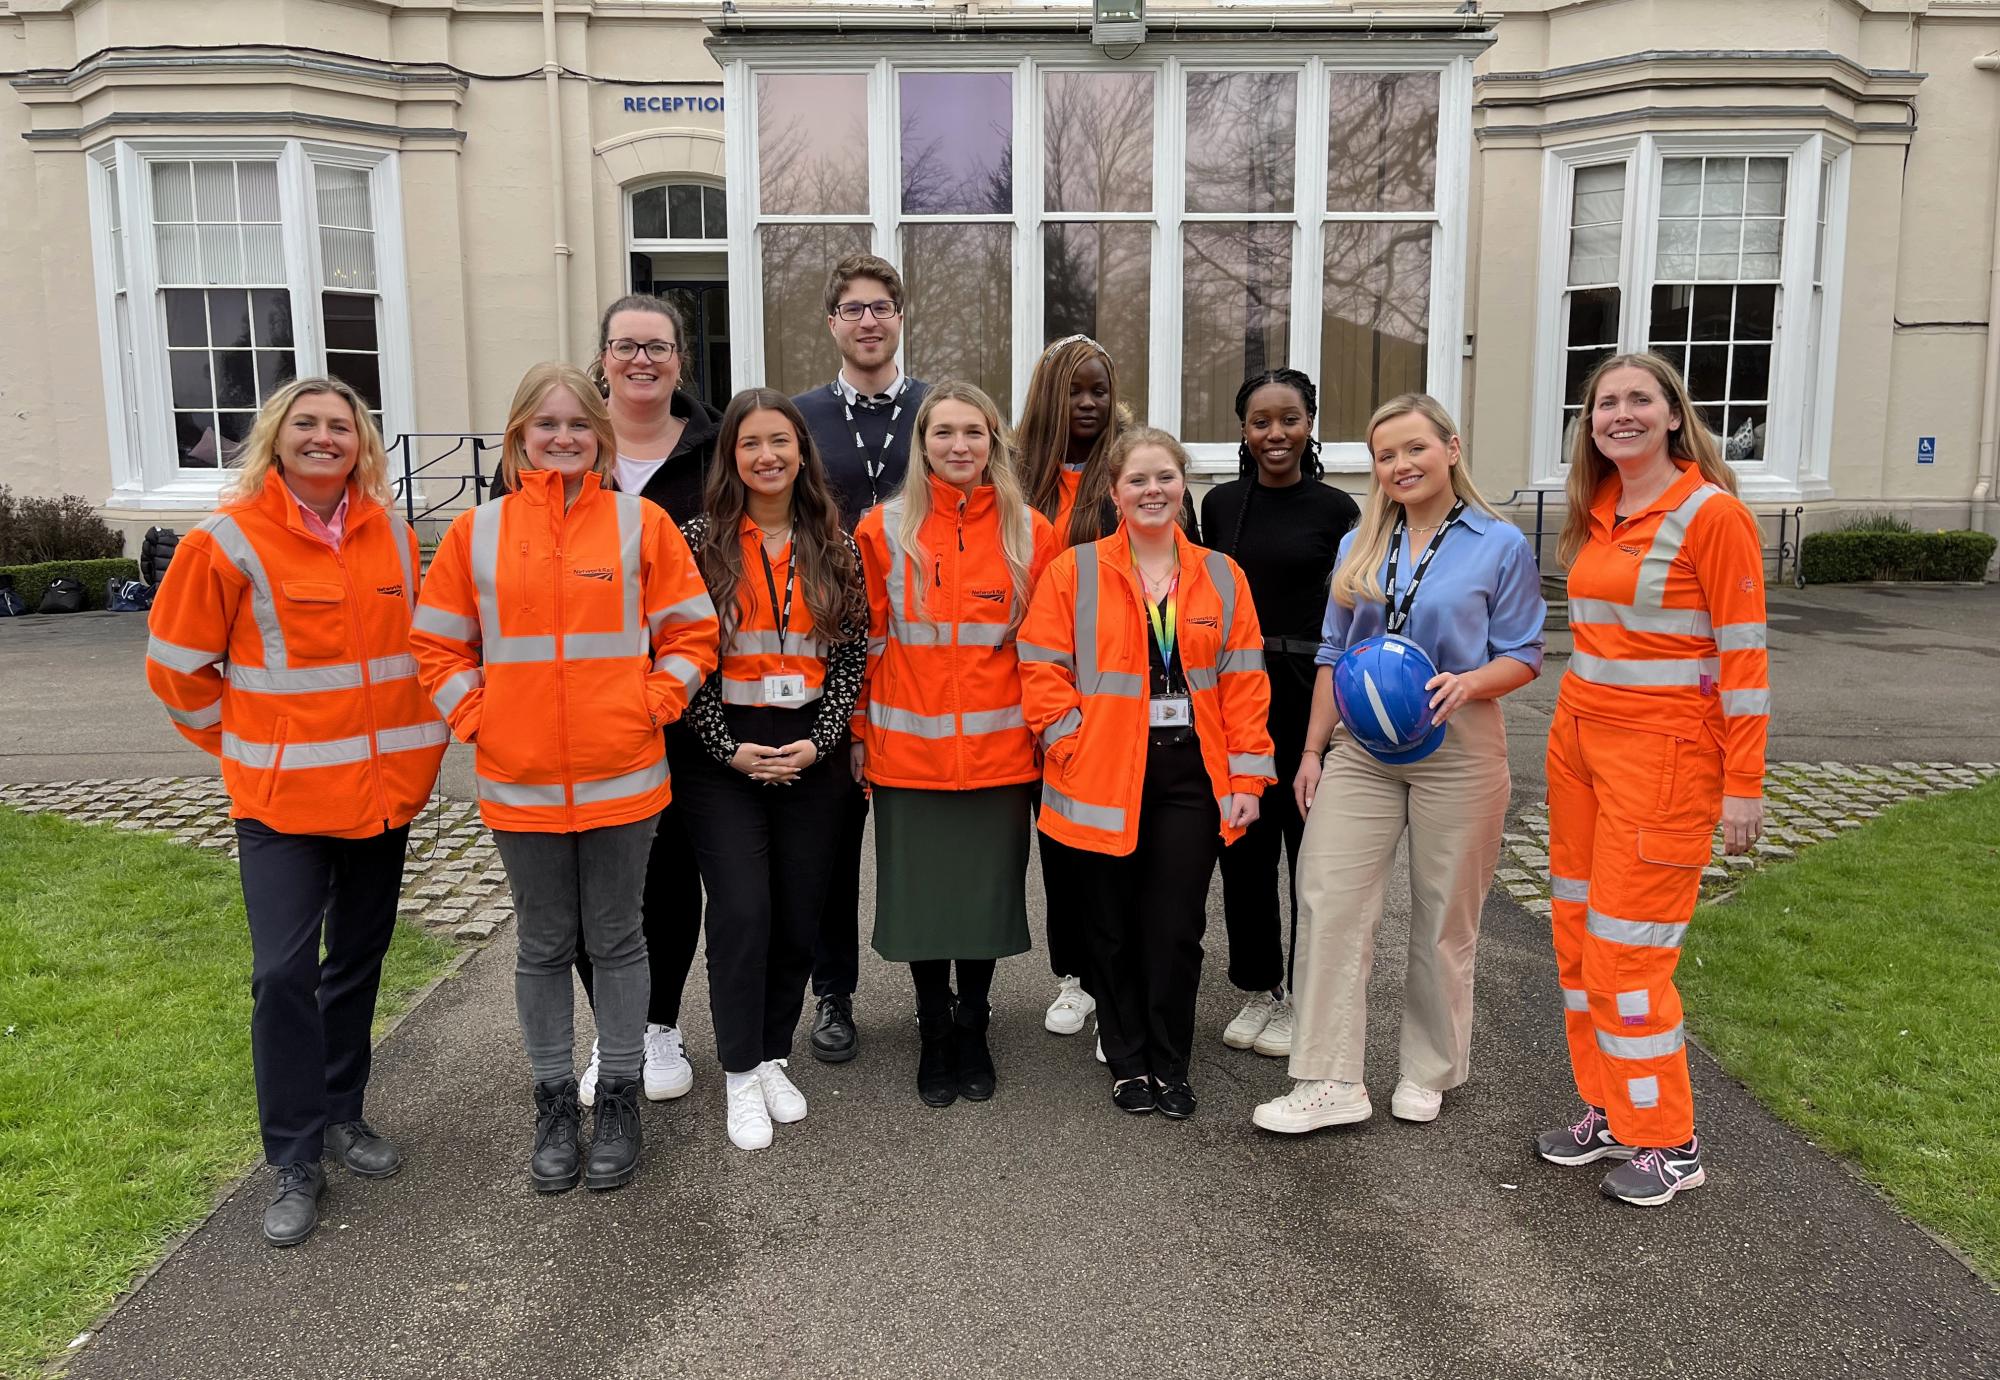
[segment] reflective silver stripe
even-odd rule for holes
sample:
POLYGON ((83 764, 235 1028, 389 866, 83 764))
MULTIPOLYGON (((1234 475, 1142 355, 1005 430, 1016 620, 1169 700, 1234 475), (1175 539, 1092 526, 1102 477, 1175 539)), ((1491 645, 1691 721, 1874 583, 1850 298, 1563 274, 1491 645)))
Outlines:
POLYGON ((418 589, 415 568, 412 563, 411 552, 415 543, 413 530, 408 522, 400 515, 391 509, 385 510, 389 521, 393 543, 402 573, 405 598, 411 608, 416 609, 418 601, 418 589))
POLYGON ((567 661, 614 659, 649 656, 650 648, 642 635, 635 627, 615 633, 572 633, 565 636, 562 642, 562 657, 567 661))
MULTIPOLYGON (((1220 628, 1223 642, 1227 643, 1233 623, 1236 595, 1236 585, 1229 558, 1220 552, 1209 551, 1204 559, 1207 572, 1221 600, 1221 611, 1220 628)), ((1261 667, 1261 649, 1258 654, 1261 667)), ((1226 667, 1222 669, 1238 669, 1226 667)))
POLYGON ((1082 724, 1082 717, 1079 709, 1073 707, 1067 711, 1056 721, 1043 730, 1041 737, 1045 745, 1052 745, 1080 729, 1082 724))
POLYGON ((484 681, 482 669, 474 666, 455 674, 442 684, 432 697, 432 703, 441 714, 448 717, 472 690, 483 687, 484 681))
POLYGON ((955 716, 949 714, 930 716, 885 705, 878 700, 871 699, 868 705, 868 722, 876 727, 929 739, 942 739, 954 736, 956 729, 955 716))
POLYGON ((1269 755, 1229 754, 1227 761, 1229 774, 1233 776, 1276 776, 1276 765, 1274 757, 1269 755))
POLYGON ((1704 484, 1697 488, 1661 521, 1647 553, 1642 560, 1635 588, 1633 607, 1644 609, 1663 608, 1669 572, 1683 545, 1694 518, 1702 506, 1722 492, 1716 485, 1704 484))
POLYGON ((379 730, 375 736, 378 750, 385 753, 415 750, 444 745, 449 741, 449 731, 443 723, 434 721, 419 724, 379 730))
POLYGON ((653 664, 653 671, 671 675, 685 688, 690 696, 698 689, 704 677, 700 669, 692 662, 676 654, 669 654, 653 664))
POLYGON ((1723 652, 1767 649, 1767 625, 1760 621, 1724 625, 1715 629, 1713 634, 1719 651, 1723 652))
POLYGON ((1561 990, 1565 1009, 1570 1011, 1587 1012, 1589 1008, 1587 994, 1584 990, 1563 988, 1561 990))
POLYGON ((887 638, 870 636, 867 641, 867 654, 871 657, 879 657, 886 651, 887 638))
POLYGON ((1669 1031, 1647 1036, 1621 1036, 1609 1034, 1600 1029, 1596 1033, 1596 1041, 1601 1052, 1615 1058, 1636 1060, 1665 1057, 1681 1051, 1685 1047, 1684 1026, 1678 1024, 1669 1031))
MULTIPOLYGON (((720 695, 724 703, 742 706, 765 706, 761 681, 745 681, 733 680, 723 677, 721 683, 720 695)), ((809 702, 823 698, 823 689, 819 686, 807 686, 804 691, 804 701, 809 702)))
POLYGON ((794 628, 788 631, 782 639, 776 630, 756 631, 737 631, 732 633, 728 654, 734 656, 777 655, 791 655, 807 657, 822 657, 827 649, 822 641, 794 628))
POLYGON ((489 636, 485 638, 482 648, 483 659, 488 665, 509 664, 542 663, 553 661, 555 656, 555 638, 551 635, 524 635, 511 637, 489 636))
POLYGON ((1586 932, 1599 939, 1630 946, 1676 949, 1682 946, 1688 926, 1684 923, 1648 922, 1627 920, 1608 916, 1591 907, 1586 914, 1586 932))
POLYGON ((1131 698, 1144 698, 1146 693, 1144 681, 1139 674, 1116 672, 1112 673, 1101 673, 1097 676, 1095 693, 1101 696, 1117 696, 1131 698))
POLYGON ((1218 682, 1218 673, 1214 668, 1202 665, 1184 665, 1183 670, 1185 680, 1191 690, 1213 690, 1218 682))
POLYGON ((1699 687, 1704 676, 1713 680, 1719 677, 1719 658, 1621 660, 1597 656, 1574 650, 1570 660, 1570 670, 1585 680, 1604 685, 1627 687, 1699 687))
POLYGON ((221 721, 221 705, 219 700, 209 705, 195 710, 183 710, 170 705, 166 706, 166 711, 171 720, 183 726, 194 729, 204 729, 216 726, 221 721))
POLYGON ((222 757, 251 767, 268 769, 276 762, 283 770, 351 764, 366 761, 370 756, 370 741, 366 735, 333 740, 286 743, 280 759, 279 745, 246 741, 227 731, 222 735, 222 757))
POLYGON ((147 657, 172 670, 187 674, 194 674, 225 660, 226 653, 221 651, 213 652, 190 648, 169 642, 157 636, 149 636, 147 657))
POLYGON ((958 623, 943 623, 905 619, 892 612, 891 623, 895 639, 907 646, 946 646, 953 645, 966 646, 997 647, 1006 645, 1013 639, 1013 630, 1004 624, 962 622, 958 623))
POLYGON ((369 678, 374 681, 389 681, 412 678, 418 675, 418 665, 413 655, 400 654, 392 656, 371 659, 368 664, 369 678))
POLYGON ((1042 807, 1078 825, 1121 834, 1125 827, 1125 813, 1122 808, 1092 805, 1074 800, 1051 787, 1045 782, 1042 789, 1041 800, 1042 807))
POLYGON ((1089 543, 1072 549, 1076 554, 1077 586, 1075 605, 1075 662, 1077 683, 1081 694, 1141 698, 1146 694, 1145 682, 1139 674, 1123 672, 1100 672, 1097 663, 1097 630, 1100 571, 1095 543, 1089 543))
POLYGON ((1016 651, 1018 659, 1023 662, 1032 662, 1058 665, 1074 673, 1075 667, 1074 659, 1069 652, 1041 646, 1024 641, 1016 641, 1016 651))
POLYGON ((470 566, 476 594, 477 614, 487 661, 522 661, 547 657, 499 656, 501 639, 497 599, 497 575, 502 511, 512 499, 505 498, 474 507, 470 539, 470 566))
POLYGON ((412 620, 412 629, 477 646, 480 640, 480 624, 478 619, 449 612, 434 605, 424 604, 419 606, 412 620))
POLYGON ((1552 873, 1550 877, 1551 889, 1554 899, 1563 901, 1588 902, 1589 883, 1588 879, 1568 877, 1552 873))
POLYGON ((703 593, 657 611, 649 612, 647 616, 648 632, 651 637, 657 638, 662 628, 668 624, 706 621, 716 617, 714 606, 709 596, 703 593))
POLYGON ((1221 673, 1264 671, 1266 666, 1262 648, 1224 649, 1217 663, 1217 670, 1221 673))
MULTIPOLYGON (((642 628, 640 613, 642 588, 641 545, 646 501, 637 495, 613 491, 610 496, 614 504, 619 538, 622 601, 619 627, 624 646, 632 650, 623 653, 611 650, 594 653, 570 652, 569 643, 582 639, 565 638, 565 657, 615 657, 621 655, 648 656, 651 648, 650 636, 642 628)), ((602 634, 588 634, 589 638, 604 638, 606 647, 614 645, 616 638, 602 634)))
POLYGON ((1622 1018, 1632 1019, 1646 1017, 1651 1010, 1649 993, 1643 989, 1621 992, 1615 995, 1616 1010, 1622 1018))
POLYGON ((611 778, 575 783, 574 798, 577 804, 606 803, 642 794, 656 789, 669 779, 669 768, 663 756, 660 761, 649 767, 611 778))
POLYGON ((505 805, 529 807, 552 806, 561 807, 567 802, 562 784, 536 784, 500 782, 476 775, 476 793, 479 799, 505 805))
POLYGON ((1026 728, 1022 706, 1016 705, 999 709, 961 713, 962 731, 967 736, 983 735, 1026 728))
POLYGON ((957 643, 961 646, 996 647, 1005 646, 1014 639, 1014 630, 1006 624, 962 622, 956 625, 957 643))
POLYGON ((359 663, 342 663, 319 667, 272 670, 233 663, 226 668, 226 676, 232 688, 243 692, 281 694, 314 692, 358 688, 363 682, 359 663))
POLYGON ((1735 717, 1768 716, 1771 709, 1771 692, 1767 689, 1723 691, 1720 698, 1725 716, 1735 717))
POLYGON ((255 549, 231 515, 225 513, 215 515, 198 525, 197 530, 206 531, 232 563, 250 581, 252 613, 262 639, 266 665, 277 670, 287 666, 286 651, 272 584, 255 549))
POLYGON ((1572 598, 1567 602, 1570 625, 1613 625, 1630 632, 1691 636, 1711 636, 1711 620, 1707 610, 1678 608, 1640 609, 1610 601, 1586 598, 1572 598))

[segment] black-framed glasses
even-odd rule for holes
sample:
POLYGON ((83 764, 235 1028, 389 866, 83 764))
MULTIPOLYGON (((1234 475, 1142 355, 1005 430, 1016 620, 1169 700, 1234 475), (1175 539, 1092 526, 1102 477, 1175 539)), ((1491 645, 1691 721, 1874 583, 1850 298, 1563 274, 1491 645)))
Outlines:
POLYGON ((656 363, 663 363, 673 358, 680 351, 680 346, 672 342, 657 340, 642 342, 628 338, 620 338, 609 341, 608 348, 614 358, 623 361, 632 361, 643 351, 649 360, 656 363))
POLYGON ((859 322, 865 313, 871 315, 878 320, 890 320, 900 315, 900 307, 892 301, 884 298, 868 302, 851 301, 838 303, 833 313, 847 322, 859 322))

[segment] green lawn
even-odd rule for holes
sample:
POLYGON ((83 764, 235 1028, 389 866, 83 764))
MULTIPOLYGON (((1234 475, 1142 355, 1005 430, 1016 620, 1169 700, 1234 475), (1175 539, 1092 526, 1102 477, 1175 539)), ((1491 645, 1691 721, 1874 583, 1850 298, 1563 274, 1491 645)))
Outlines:
POLYGON ((1797 860, 1750 876, 1733 899, 1701 908, 1679 971, 1693 1029, 1704 1044, 1769 1107, 1825 1148, 1850 1160, 1906 1213, 1956 1244, 1992 1278, 2000 1279, 2000 781, 1904 804, 1865 827, 1806 850, 1797 860))
MULTIPOLYGON (((0 1374, 26 1374, 66 1346, 171 1239, 207 1211, 219 1186, 257 1160, 259 1152, 248 1036, 250 950, 234 862, 155 838, 0 809, 0 1374)), ((384 1017, 450 959, 449 946, 400 926, 383 977, 384 1017)))

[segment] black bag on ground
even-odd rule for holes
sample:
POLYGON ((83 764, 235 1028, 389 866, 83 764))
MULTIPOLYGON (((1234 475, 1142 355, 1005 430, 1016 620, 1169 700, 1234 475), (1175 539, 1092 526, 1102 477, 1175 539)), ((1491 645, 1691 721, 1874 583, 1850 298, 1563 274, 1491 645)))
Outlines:
POLYGON ((84 611, 86 606, 84 586, 79 580, 67 577, 60 577, 50 581, 45 588, 38 610, 41 614, 73 613, 84 611))
POLYGON ((153 587, 140 580, 124 580, 114 576, 107 579, 105 607, 110 612, 144 612, 150 610, 154 595, 153 587))
POLYGON ((0 617, 11 617, 24 615, 27 611, 25 603, 14 587, 12 575, 0 575, 0 617))

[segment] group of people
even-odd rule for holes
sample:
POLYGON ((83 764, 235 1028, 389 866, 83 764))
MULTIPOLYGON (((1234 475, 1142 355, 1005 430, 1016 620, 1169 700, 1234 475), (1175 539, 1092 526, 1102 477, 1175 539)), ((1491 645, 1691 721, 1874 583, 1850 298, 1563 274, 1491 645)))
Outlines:
MULTIPOLYGON (((931 1107, 993 1098, 999 1079, 988 1037, 996 961, 1030 950, 1026 876, 1032 847, 1046 891, 1051 1033, 1094 1033, 1117 1109, 1186 1119, 1209 880, 1220 862, 1231 981, 1244 998, 1222 1041, 1289 1061, 1291 1089, 1255 1108, 1255 1124, 1282 1133, 1365 1120, 1366 987, 1393 854, 1408 835, 1412 916, 1394 1116, 1426 1123, 1469 1074, 1475 946, 1510 794, 1500 699, 1540 673, 1545 602, 1527 541, 1479 495, 1451 416, 1427 395, 1392 398, 1368 422, 1373 478, 1364 506, 1321 480, 1314 383, 1291 368, 1255 374, 1237 394, 1240 474, 1193 505, 1182 444, 1128 417, 1111 354, 1084 335, 1048 346, 1013 425, 977 386, 902 374, 903 282, 887 261, 855 254, 832 269, 824 303, 840 372, 800 397, 748 388, 718 414, 680 386, 687 329, 670 302, 636 295, 610 304, 588 372, 555 362, 529 369, 509 411, 495 496, 456 517, 424 570, 414 530, 392 509, 384 448, 359 397, 336 379, 295 380, 265 404, 227 502, 183 541, 152 609, 147 676, 181 732, 220 758, 235 821, 253 956, 253 1052, 265 1154, 278 1173, 263 1233, 288 1246, 315 1230, 328 1156, 360 1176, 396 1173, 401 1152, 363 1118, 371 1019, 412 821, 428 799, 449 737, 473 745, 478 804, 507 870, 516 916, 516 999, 535 1107, 529 1178, 543 1192, 626 1184, 642 1159, 641 1101, 681 1097, 694 1084, 678 1008, 702 933, 730 1142, 754 1150, 809 1110, 790 1063, 808 988, 818 1001, 806 1046, 822 1062, 855 1057, 862 848, 874 814, 874 951, 909 969, 919 1040, 916 1092, 931 1107), (1384 754, 1341 722, 1332 673, 1350 647, 1388 634, 1433 662, 1424 749, 1384 754), (576 1070, 572 970, 594 1007, 596 1044, 576 1070)), ((1619 1160, 1604 1189, 1629 1203, 1660 1203, 1702 1180, 1672 971, 1718 816, 1731 850, 1757 836, 1766 715, 1761 556, 1755 525, 1672 366, 1642 354, 1609 359, 1588 381, 1561 545, 1576 643, 1548 745, 1554 939, 1581 1118, 1536 1142, 1556 1164, 1619 1160)))

